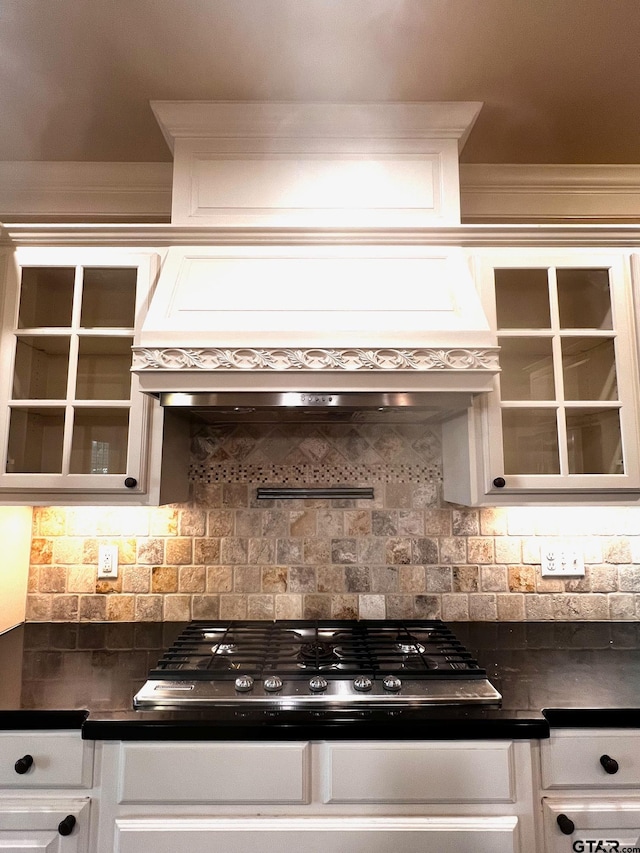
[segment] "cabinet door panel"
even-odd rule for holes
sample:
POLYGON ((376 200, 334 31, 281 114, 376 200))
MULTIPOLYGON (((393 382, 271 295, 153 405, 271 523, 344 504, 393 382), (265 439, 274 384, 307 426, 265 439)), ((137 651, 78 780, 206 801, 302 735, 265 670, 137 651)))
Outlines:
POLYGON ((511 743, 498 741, 489 743, 382 744, 374 746, 367 744, 329 744, 324 747, 327 758, 328 772, 325 802, 355 803, 360 802, 511 802, 514 797, 512 774, 513 752, 511 743))
POLYGON ((441 853, 516 853, 519 849, 517 838, 517 817, 469 817, 447 818, 369 818, 365 819, 329 818, 218 819, 212 818, 127 819, 117 820, 115 850, 119 853, 175 853, 179 850, 187 850, 191 853, 210 853, 215 850, 235 853, 280 853, 284 850, 308 853, 424 853, 432 850, 441 853))

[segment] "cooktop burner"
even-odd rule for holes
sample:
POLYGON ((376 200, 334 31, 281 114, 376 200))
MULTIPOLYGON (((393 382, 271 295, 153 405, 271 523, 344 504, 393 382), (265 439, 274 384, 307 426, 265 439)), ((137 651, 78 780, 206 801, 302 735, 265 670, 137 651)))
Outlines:
POLYGON ((432 704, 499 703, 501 698, 471 654, 460 644, 445 623, 438 620, 378 621, 319 620, 315 621, 243 622, 190 622, 150 673, 148 681, 134 698, 134 708, 175 708, 257 704, 262 707, 294 709, 301 708, 412 707, 432 704))

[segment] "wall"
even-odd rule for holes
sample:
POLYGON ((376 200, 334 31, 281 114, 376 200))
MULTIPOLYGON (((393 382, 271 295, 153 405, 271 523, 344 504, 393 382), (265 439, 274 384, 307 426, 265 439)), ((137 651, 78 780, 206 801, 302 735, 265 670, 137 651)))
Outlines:
POLYGON ((152 621, 215 617, 243 619, 324 618, 442 618, 446 620, 635 620, 640 618, 640 507, 470 509, 443 503, 439 428, 420 425, 385 426, 371 423, 343 424, 212 426, 196 429, 192 439, 191 503, 154 508, 34 508, 27 620, 152 621), (374 486, 374 500, 258 501, 256 485, 338 485, 374 486), (586 576, 567 580, 541 578, 540 548, 547 538, 570 537, 583 552, 586 576), (98 545, 118 544, 120 568, 117 580, 96 579, 98 545))
POLYGON ((32 519, 32 507, 0 507, 0 538, 3 550, 3 557, 0 573, 2 577, 2 594, 0 598, 0 633, 24 621, 30 546, 32 519))

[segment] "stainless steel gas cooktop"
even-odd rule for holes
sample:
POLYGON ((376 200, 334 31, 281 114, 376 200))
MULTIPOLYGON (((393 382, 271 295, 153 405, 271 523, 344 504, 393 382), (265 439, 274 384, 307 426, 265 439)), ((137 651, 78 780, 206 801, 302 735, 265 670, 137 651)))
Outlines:
POLYGON ((148 680, 134 698, 134 708, 141 710, 219 707, 256 707, 275 710, 416 708, 433 705, 500 704, 501 696, 468 651, 458 642, 445 623, 438 620, 376 621, 319 620, 315 621, 242 622, 238 621, 197 621, 189 624, 153 669, 148 680))

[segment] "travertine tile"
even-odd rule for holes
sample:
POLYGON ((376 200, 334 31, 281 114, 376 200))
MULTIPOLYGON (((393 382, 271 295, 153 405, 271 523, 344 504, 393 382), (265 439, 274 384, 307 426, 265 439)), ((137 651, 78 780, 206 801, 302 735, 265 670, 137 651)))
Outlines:
POLYGON ((332 618, 341 619, 358 619, 358 597, 354 594, 331 595, 331 614, 332 618))
POLYGON ((480 579, 479 567, 472 565, 462 565, 460 566, 454 566, 452 572, 452 583, 453 592, 459 592, 476 593, 479 591, 480 579))
POLYGON ((469 621, 469 598, 467 594, 455 593, 450 594, 446 593, 442 595, 442 618, 446 621, 469 621))
POLYGON ((443 537, 439 539, 440 555, 440 562, 447 563, 467 563, 466 540, 461 537, 455 538, 443 537))
POLYGON ((26 619, 29 621, 51 621, 52 602, 53 596, 42 594, 28 594, 26 602, 26 619))
POLYGON ((497 616, 500 621, 521 621, 525 619, 525 595, 516 593, 505 593, 503 594, 497 594, 496 598, 497 604, 497 616))
POLYGON ((417 593, 426 591, 426 570, 425 566, 415 566, 402 566, 398 567, 398 584, 400 592, 409 593, 417 593))
POLYGON ((266 594, 248 594, 247 611, 247 615, 249 619, 264 620, 273 620, 275 613, 275 609, 274 596, 266 594))
POLYGON ((53 539, 47 538, 33 537, 31 543, 30 563, 34 564, 36 563, 43 564, 49 564, 53 562, 53 539))
POLYGON ((359 566, 347 566, 344 571, 345 585, 346 591, 351 593, 364 592, 369 592, 371 589, 371 575, 369 567, 359 566))
POLYGON ((147 539, 143 538, 138 540, 137 553, 137 562, 147 564, 160 564, 164 562, 164 539, 156 538, 147 539))
POLYGON ((316 571, 318 592, 331 593, 339 593, 345 591, 345 569, 341 566, 317 566, 316 571))
POLYGON ((263 567, 261 570, 261 588, 264 593, 282 593, 287 591, 289 571, 288 567, 276 565, 263 567))
POLYGON ((534 592, 536 588, 536 581, 535 570, 530 566, 517 565, 508 567, 508 583, 510 592, 534 592))
POLYGON ((389 593, 398 591, 398 568, 395 566, 372 566, 370 569, 371 585, 371 591, 375 593, 389 593))
POLYGON ((331 600, 330 595, 313 593, 315 594, 307 594, 303 596, 303 619, 329 619, 331 616, 331 600))
POLYGON ((452 513, 452 532, 454 536, 478 536, 480 531, 479 524, 478 511, 469 509, 462 510, 454 509, 452 513))
POLYGON ((206 569, 202 566, 180 566, 178 570, 178 591, 181 593, 204 593, 206 585, 206 569))
POLYGON ((195 538, 193 541, 193 557, 194 563, 209 566, 220 561, 220 539, 216 538, 195 538))
POLYGON ((355 564, 357 561, 357 541, 352 538, 345 538, 341 539, 331 539, 331 562, 339 564, 355 564))
POLYGON ((215 619, 220 617, 220 600, 218 595, 212 594, 195 594, 192 598, 192 619, 215 619))
POLYGON ((67 572, 65 567, 61 566, 40 566, 39 579, 39 592, 44 593, 62 593, 66 592, 66 584, 67 572))
POLYGON ((229 564, 246 564, 248 560, 248 545, 247 540, 237 537, 226 537, 221 539, 221 543, 220 558, 222 563, 229 564))
POLYGON ((259 593, 261 590, 261 569, 257 566, 236 566, 233 571, 234 575, 234 592, 239 593, 259 593))
POLYGON ((346 511, 344 515, 345 520, 344 531, 347 537, 358 537, 369 536, 372 531, 372 525, 371 512, 364 510, 356 510, 354 511, 346 511))
POLYGON ((386 614, 385 599, 385 595, 367 594, 362 594, 358 596, 359 619, 384 619, 386 614))
POLYGON ((283 593, 275 595, 275 619, 298 619, 302 618, 302 595, 296 594, 283 593))
MULTIPOLYGON (((144 594, 150 592, 151 582, 151 571, 149 567, 143 566, 135 566, 133 567, 127 566, 122 569, 122 588, 123 592, 144 594)), ((77 590, 81 592, 85 590, 77 590)))
POLYGON ((441 597, 437 595, 416 595, 414 602, 415 614, 416 618, 433 619, 441 618, 441 597))
POLYGON ((425 566, 425 590, 428 592, 436 592, 440 593, 451 592, 453 588, 453 575, 452 568, 448 566, 425 566))
POLYGON ((214 565, 206 567, 206 591, 209 593, 216 593, 231 592, 233 588, 233 568, 230 566, 224 566, 214 565))
POLYGON ((473 621, 493 621, 497 620, 497 604, 495 594, 477 593, 479 594, 469 596, 469 618, 473 621))
POLYGON ((482 592, 507 592, 508 588, 507 567, 503 566, 494 566, 480 566, 480 584, 482 592))
POLYGON ((296 593, 311 593, 316 591, 316 572, 314 568, 306 566, 291 566, 289 570, 289 592, 296 593))
POLYGON ((201 537, 205 536, 207 527, 207 512, 203 509, 190 507, 181 509, 179 513, 179 533, 182 536, 195 537, 201 537))
POLYGON ((220 618, 225 619, 247 619, 247 610, 248 604, 246 595, 238 594, 221 594, 219 599, 220 603, 220 618))
POLYGON ((135 620, 140 622, 149 621, 162 621, 162 606, 163 596, 159 595, 135 595, 135 605, 134 616, 135 620))
POLYGON ((165 562, 170 565, 186 565, 192 563, 193 555, 193 543, 191 538, 183 537, 168 538, 165 547, 165 562))
POLYGON ((231 510, 215 509, 208 512, 208 536, 220 538, 232 536, 234 532, 234 515, 231 510))
POLYGON ((436 565, 439 561, 439 551, 438 540, 434 538, 423 537, 412 540, 411 551, 411 562, 415 564, 430 565, 436 565))
POLYGON ((191 596, 184 594, 169 594, 164 596, 163 601, 163 621, 189 621, 191 618, 191 596))
MULTIPOLYGON (((386 540, 385 555, 385 562, 394 565, 408 565, 416 561, 412 556, 412 540, 408 537, 391 537, 386 540)), ((425 562, 422 559, 417 562, 425 562)))
POLYGON ((152 574, 151 591, 154 593, 175 593, 178 589, 178 570, 176 567, 162 566, 154 566, 152 569, 152 574))
POLYGON ((469 563, 478 564, 491 564, 495 562, 494 555, 494 540, 490 537, 470 537, 467 541, 467 558, 469 563))
POLYGON ((414 618, 415 613, 414 608, 414 596, 401 594, 389 594, 385 596, 386 604, 386 617, 390 619, 409 619, 414 618))
POLYGON ((331 540, 324 538, 305 538, 303 542, 303 555, 305 563, 315 565, 331 562, 331 540))

